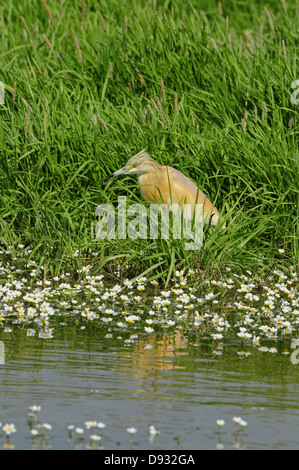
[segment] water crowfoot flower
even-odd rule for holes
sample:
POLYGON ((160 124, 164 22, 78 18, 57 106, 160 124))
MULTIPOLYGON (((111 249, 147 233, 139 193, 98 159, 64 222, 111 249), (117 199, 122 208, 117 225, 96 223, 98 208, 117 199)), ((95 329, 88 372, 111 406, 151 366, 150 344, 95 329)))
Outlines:
POLYGON ((34 424, 37 425, 37 413, 41 410, 41 406, 35 405, 29 407, 30 411, 33 413, 34 419, 34 424))
POLYGON ((75 427, 74 425, 68 425, 68 435, 69 439, 72 439, 74 433, 75 427))
POLYGON ((7 441, 5 447, 10 449, 14 447, 10 444, 9 439, 11 434, 16 432, 16 428, 14 424, 12 423, 10 424, 5 424, 2 428, 2 429, 6 434, 7 441))
POLYGON ((225 423, 226 422, 222 419, 217 419, 216 424, 217 422, 219 433, 221 433, 221 430, 225 423))
POLYGON ((154 329, 153 328, 148 326, 149 327, 144 327, 145 332, 149 334, 154 332, 154 329))
POLYGON ((150 425, 149 428, 149 432, 150 436, 149 438, 149 442, 152 443, 154 442, 154 437, 155 439, 156 435, 160 434, 160 430, 159 432, 155 427, 156 426, 150 425))
POLYGON ((241 420, 241 417, 233 417, 232 420, 233 420, 235 424, 239 424, 241 420))
POLYGON ((95 421, 87 421, 86 420, 85 425, 89 430, 97 426, 97 422, 95 421))
POLYGON ((242 417, 235 417, 237 416, 233 417, 232 419, 235 424, 235 433, 237 433, 239 422, 240 424, 241 418, 242 417))
POLYGON ((41 434, 42 438, 47 439, 51 438, 50 437, 50 435, 46 433, 48 432, 46 431, 50 431, 52 430, 52 426, 50 424, 46 423, 42 424, 38 427, 41 429, 41 434))
MULTIPOLYGON (((0 260, 0 273, 4 274, 6 282, 0 286, 0 298, 1 302, 0 321, 4 328, 2 332, 12 332, 14 324, 26 323, 25 334, 42 338, 46 340, 53 337, 53 327, 57 318, 63 315, 65 319, 73 317, 75 325, 80 329, 88 328, 90 321, 96 328, 100 322, 100 327, 109 331, 104 338, 111 338, 115 328, 122 333, 131 330, 138 333, 146 339, 166 328, 168 334, 179 329, 185 331, 190 328, 216 345, 212 354, 226 354, 222 348, 227 339, 226 334, 229 328, 239 344, 255 348, 255 354, 260 354, 264 351, 285 354, 276 348, 260 346, 263 339, 274 341, 278 340, 289 341, 298 330, 299 323, 298 276, 293 269, 289 276, 279 270, 274 270, 268 278, 261 271, 262 279, 248 271, 243 275, 234 274, 227 268, 230 277, 223 280, 213 279, 206 279, 204 283, 205 289, 199 294, 198 288, 193 285, 194 270, 185 270, 177 271, 168 288, 160 291, 156 288, 147 295, 146 288, 159 284, 142 277, 134 281, 127 279, 111 288, 111 283, 106 288, 104 276, 92 276, 88 266, 77 271, 82 275, 72 283, 70 273, 61 274, 43 282, 38 278, 44 268, 32 260, 28 260, 25 267, 36 279, 28 283, 24 277, 23 271, 19 281, 16 277, 17 271, 10 275, 10 270, 15 268, 8 262, 6 267, 0 260), (225 294, 229 288, 234 288, 236 296, 226 298, 225 294), (75 308, 75 304, 80 305, 80 310, 75 308), (219 296, 219 304, 214 302, 219 296)), ((133 343, 133 335, 129 339, 125 336, 118 336, 127 347, 133 343)), ((248 357, 250 351, 240 351, 235 353, 240 357, 248 357)), ((154 346, 146 345, 144 349, 154 346)), ((119 267, 115 270, 119 275, 119 267)), ((57 322, 65 325, 70 323, 57 322)))
POLYGON ((127 427, 127 431, 130 435, 130 441, 132 444, 133 440, 133 437, 134 435, 137 431, 137 429, 133 427, 129 427, 128 429, 127 427))
POLYGON ((101 431, 106 427, 106 424, 102 422, 98 422, 97 425, 98 431, 99 429, 98 434, 101 435, 101 431))
POLYGON ((223 338, 223 334, 221 333, 215 333, 217 334, 213 334, 211 335, 213 339, 218 340, 222 339, 223 338))
POLYGON ((75 431, 75 432, 78 437, 78 438, 82 437, 82 436, 84 433, 84 429, 79 427, 76 427, 74 431, 75 431))
POLYGON ((242 429, 246 427, 247 426, 247 422, 240 417, 236 417, 236 416, 232 418, 233 422, 235 423, 235 427, 234 432, 236 437, 240 432, 241 434, 242 429))
POLYGON ((159 432, 161 431, 159 431, 152 425, 149 426, 149 431, 150 435, 154 436, 161 433, 159 432))
POLYGON ((32 438, 32 445, 35 446, 36 444, 35 438, 39 435, 39 431, 36 429, 31 429, 30 431, 32 438))
POLYGON ((101 440, 101 436, 97 434, 91 434, 89 443, 87 447, 90 449, 103 448, 99 446, 101 440), (98 444, 98 447, 95 446, 98 444))
POLYGON ((5 424, 2 428, 2 429, 6 434, 8 436, 13 433, 16 432, 16 429, 14 424, 5 424))
POLYGON ((137 429, 133 427, 129 427, 128 429, 127 427, 127 431, 130 435, 134 435, 137 431, 137 429))
POLYGON ((240 351, 237 352, 237 353, 239 357, 247 357, 251 355, 251 352, 242 350, 240 351))

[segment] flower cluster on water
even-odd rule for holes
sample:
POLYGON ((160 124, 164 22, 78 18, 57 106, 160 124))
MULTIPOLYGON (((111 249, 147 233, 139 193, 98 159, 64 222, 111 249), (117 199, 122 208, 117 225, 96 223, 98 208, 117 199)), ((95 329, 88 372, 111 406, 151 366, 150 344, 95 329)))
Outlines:
MULTIPOLYGON (((248 423, 243 419, 239 416, 234 416, 231 420, 235 423, 234 434, 234 447, 238 448, 240 447, 244 447, 244 445, 242 437, 242 431, 247 427, 248 423)), ((216 422, 218 426, 219 440, 218 439, 217 449, 223 449, 224 447, 221 441, 221 431, 225 424, 225 420, 223 419, 217 419, 216 422)))
MULTIPOLYGON (((102 440, 102 431, 106 428, 106 424, 100 421, 89 420, 85 422, 83 427, 72 425, 67 426, 69 442, 73 444, 77 447, 82 447, 83 443, 87 449, 103 449, 102 440)), ((41 405, 33 405, 29 407, 30 412, 28 415, 29 418, 27 422, 31 436, 31 447, 34 448, 38 446, 44 448, 50 448, 50 441, 53 436, 52 429, 52 425, 48 423, 40 423, 38 419, 38 414, 41 410, 41 405)), ((18 431, 14 423, 2 425, 0 422, 0 436, 2 430, 6 436, 6 443, 4 444, 4 448, 9 449, 14 449, 15 445, 10 440, 10 436, 18 431)), ((160 432, 156 429, 154 425, 149 425, 149 442, 153 443, 154 439, 160 432)), ((131 438, 137 431, 137 428, 133 427, 129 427, 125 430, 130 434, 131 438)))
MULTIPOLYGON (((84 426, 78 426, 71 424, 67 426, 67 435, 69 444, 73 445, 77 448, 96 449, 105 449, 102 440, 106 441, 107 437, 103 433, 107 425, 101 421, 89 420, 84 422, 84 426)), ((31 436, 31 448, 37 448, 35 447, 51 449, 51 439, 53 438, 52 425, 48 423, 41 424, 38 419, 38 415, 42 407, 39 405, 33 405, 29 407, 30 411, 28 415, 29 418, 27 422, 31 436)), ((243 446, 241 435, 242 429, 246 428, 248 423, 240 417, 233 416, 232 420, 235 424, 234 433, 235 438, 234 447, 238 447, 243 446)), ((13 449, 17 446, 10 441, 10 436, 18 431, 14 423, 2 425, 0 422, 0 429, 6 434, 6 442, 3 447, 7 449, 13 449)), ((149 425, 148 430, 148 439, 149 443, 154 444, 155 439, 160 435, 160 431, 153 425, 149 425)), ((222 429, 225 424, 225 419, 217 419, 216 422, 218 426, 219 438, 216 448, 223 448, 220 438, 222 429)), ((130 444, 134 444, 134 437, 138 430, 136 427, 130 426, 125 429, 130 437, 130 444)))
MULTIPOLYGON (((14 264, 14 260, 3 262, 0 257, 0 272, 2 281, 0 285, 0 335, 11 332, 14 327, 21 326, 28 336, 37 336, 43 339, 53 338, 56 326, 73 324, 82 329, 92 324, 106 330, 107 339, 113 336, 124 340, 127 346, 137 338, 163 332, 169 334, 178 332, 188 335, 193 334, 199 338, 210 339, 215 346, 213 354, 221 354, 223 347, 227 342, 238 344, 242 347, 238 354, 245 356, 250 354, 250 345, 262 352, 277 352, 278 340, 294 338, 297 334, 299 323, 298 275, 291 268, 287 274, 275 269, 270 276, 248 272, 244 274, 234 274, 228 269, 222 278, 202 280, 199 284, 196 270, 177 271, 167 288, 160 288, 157 281, 141 277, 135 280, 120 278, 114 285, 102 274, 92 275, 90 265, 77 270, 77 280, 68 273, 50 279, 45 277, 43 266, 37 266, 32 260, 27 265, 27 276, 14 264)), ((118 278, 117 268, 114 276, 118 278)))

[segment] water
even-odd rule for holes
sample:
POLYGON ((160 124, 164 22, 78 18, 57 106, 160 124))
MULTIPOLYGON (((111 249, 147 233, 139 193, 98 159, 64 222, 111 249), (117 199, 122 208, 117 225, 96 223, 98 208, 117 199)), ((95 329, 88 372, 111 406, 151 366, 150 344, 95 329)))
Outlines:
MULTIPOLYGON (((98 333, 94 334, 90 331, 70 330, 62 326, 55 329, 54 338, 45 340, 35 337, 26 337, 20 328, 0 336, 5 348, 5 363, 0 366, 0 397, 1 423, 15 423, 18 432, 11 435, 9 442, 17 449, 45 448, 58 449, 88 448, 90 432, 83 423, 92 419, 103 422, 107 425, 102 431, 101 446, 108 450, 122 449, 180 450, 225 448, 264 449, 298 449, 299 399, 299 365, 292 364, 289 355, 256 352, 248 357, 240 357, 234 347, 224 348, 222 355, 215 355, 204 340, 197 346, 188 344, 188 338, 160 336, 149 339, 137 339, 128 346, 115 338, 108 339, 98 333), (29 408, 33 405, 41 405, 41 411, 37 414, 39 423, 50 423, 52 428, 49 439, 32 439, 28 422, 29 408), (68 424, 85 429, 82 439, 68 437, 68 424), (234 416, 241 416, 248 424, 243 430, 235 434, 234 416), (151 442, 149 432, 150 424, 161 432, 151 442), (216 419, 224 419, 225 423, 219 435, 216 419), (126 429, 131 426, 138 429, 132 439, 126 429)), ((3 431, 0 437, 0 447, 7 443, 3 431)))

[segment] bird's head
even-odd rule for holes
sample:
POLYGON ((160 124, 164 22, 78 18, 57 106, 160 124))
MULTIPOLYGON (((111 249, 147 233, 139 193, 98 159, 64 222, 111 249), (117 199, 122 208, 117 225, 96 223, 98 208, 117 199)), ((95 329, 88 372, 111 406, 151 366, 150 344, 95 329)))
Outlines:
POLYGON ((117 176, 125 174, 136 174, 140 175, 146 173, 151 170, 152 170, 155 165, 160 165, 151 158, 145 149, 140 152, 132 157, 126 164, 124 167, 116 171, 110 175, 105 178, 106 179, 110 178, 114 176, 117 176))

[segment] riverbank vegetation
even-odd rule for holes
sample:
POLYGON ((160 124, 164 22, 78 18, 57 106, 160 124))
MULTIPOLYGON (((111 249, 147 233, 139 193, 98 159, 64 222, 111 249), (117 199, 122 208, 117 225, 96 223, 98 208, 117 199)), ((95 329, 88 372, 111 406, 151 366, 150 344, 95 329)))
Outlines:
POLYGON ((3 253, 19 256, 20 245, 25 248, 24 272, 32 261, 43 268, 44 280, 69 272, 75 275, 87 263, 95 275, 104 273, 114 278, 116 269, 122 279, 142 276, 168 283, 177 270, 196 269, 197 279, 232 271, 239 274, 248 270, 270 273, 275 269, 289 270, 298 266, 298 180, 298 110, 295 80, 299 79, 297 52, 299 13, 298 2, 233 2, 131 1, 60 1, 48 2, 36 0, 25 3, 5 0, 0 8, 1 80, 5 87, 5 99, 0 108, 0 242, 3 253), (181 240, 95 239, 95 208, 102 203, 117 204, 118 195, 127 196, 128 203, 142 202, 135 176, 103 181, 105 176, 122 167, 129 158, 145 147, 160 163, 174 166, 195 181, 222 213, 226 223, 225 230, 205 230, 205 243, 200 251, 186 251, 181 240))

